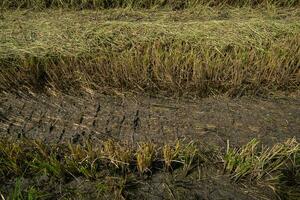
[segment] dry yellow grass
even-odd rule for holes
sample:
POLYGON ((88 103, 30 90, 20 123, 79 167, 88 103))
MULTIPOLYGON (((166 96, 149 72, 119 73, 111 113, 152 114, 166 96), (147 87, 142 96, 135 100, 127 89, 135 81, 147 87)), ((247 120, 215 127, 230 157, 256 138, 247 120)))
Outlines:
POLYGON ((221 6, 227 5, 236 6, 254 6, 271 5, 269 4, 280 6, 294 6, 299 5, 299 0, 3 0, 0 6, 4 8, 33 8, 37 9, 46 8, 77 8, 84 9, 82 8, 93 9, 97 8, 103 9, 121 7, 147 8, 168 7, 177 10, 193 7, 198 5, 221 6))
POLYGON ((142 12, 126 10, 107 11, 103 14, 91 11, 73 12, 50 11, 41 13, 37 12, 9 11, 4 13, 4 20, 0 21, 1 30, 0 37, 0 89, 8 91, 28 89, 32 90, 45 91, 52 89, 70 93, 74 92, 98 90, 98 92, 125 91, 176 94, 193 94, 201 96, 223 93, 230 95, 257 94, 273 92, 280 90, 290 91, 299 90, 300 42, 300 33, 299 14, 297 9, 261 11, 254 9, 245 9, 242 13, 237 10, 231 10, 207 11, 203 14, 189 9, 178 15, 171 12, 142 12))
POLYGON ((152 163, 154 160, 156 151, 155 150, 155 145, 152 143, 143 143, 141 144, 140 144, 136 154, 137 165, 138 171, 142 174, 147 172, 151 172, 151 169, 152 163))

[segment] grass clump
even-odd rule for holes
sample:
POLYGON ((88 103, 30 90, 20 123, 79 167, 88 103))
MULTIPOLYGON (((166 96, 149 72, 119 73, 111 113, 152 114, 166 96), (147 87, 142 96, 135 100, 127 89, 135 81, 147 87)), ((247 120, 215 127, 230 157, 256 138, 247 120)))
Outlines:
POLYGON ((184 178, 196 167, 213 165, 215 161, 219 159, 219 153, 214 147, 206 148, 200 148, 204 146, 204 145, 200 143, 194 142, 192 141, 187 143, 186 141, 182 140, 177 140, 174 145, 168 144, 163 145, 161 152, 162 152, 163 161, 166 171, 173 172, 178 168, 182 168, 182 174, 184 178))
POLYGON ((137 165, 138 171, 142 174, 146 173, 147 172, 151 172, 151 167, 155 157, 155 145, 152 143, 143 143, 139 145, 136 155, 137 165))
POLYGON ((225 169, 230 172, 234 176, 232 177, 236 182, 244 178, 248 178, 251 180, 260 180, 266 176, 273 174, 273 172, 278 170, 289 161, 299 153, 300 149, 299 143, 297 143, 295 139, 288 140, 284 143, 275 145, 271 148, 263 147, 259 151, 258 147, 259 141, 254 139, 242 148, 240 150, 228 148, 225 157, 225 169))
POLYGON ((114 165, 117 169, 125 170, 128 169, 131 162, 133 153, 131 148, 130 148, 126 145, 121 145, 111 140, 104 142, 103 154, 108 158, 108 159, 110 163, 114 165))
POLYGON ((259 140, 254 139, 240 149, 227 148, 226 154, 224 157, 224 162, 225 170, 230 173, 233 181, 238 182, 246 179, 247 180, 259 182, 267 184, 284 199, 295 199, 299 194, 299 175, 300 171, 299 164, 300 146, 296 139, 292 138, 283 143, 276 144, 272 147, 264 147, 258 148, 259 140))
POLYGON ((166 169, 167 170, 172 170, 172 164, 175 162, 177 162, 177 160, 181 147, 181 145, 179 141, 177 141, 175 146, 174 147, 168 144, 167 144, 163 146, 163 156, 166 169))
POLYGON ((193 167, 192 165, 196 163, 195 162, 198 158, 199 154, 199 150, 197 146, 192 142, 190 142, 190 143, 183 147, 179 153, 178 157, 179 161, 183 164, 183 175, 186 176, 187 176, 190 171, 193 167))
POLYGON ((66 170, 71 176, 82 175, 86 177, 86 178, 95 179, 97 168, 98 170, 99 164, 99 158, 101 154, 99 149, 95 148, 89 143, 85 143, 85 149, 84 147, 83 149, 81 145, 74 145, 70 143, 68 145, 68 150, 69 154, 65 154, 64 158, 65 162, 65 172, 66 170))

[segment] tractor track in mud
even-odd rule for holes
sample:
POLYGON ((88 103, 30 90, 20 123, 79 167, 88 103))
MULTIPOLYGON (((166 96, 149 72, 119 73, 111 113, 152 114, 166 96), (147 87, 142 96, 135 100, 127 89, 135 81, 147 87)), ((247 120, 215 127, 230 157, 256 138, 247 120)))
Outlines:
POLYGON ((193 101, 143 97, 132 97, 90 96, 77 97, 64 95, 56 97, 37 95, 32 96, 24 95, 2 94, 0 102, 0 134, 2 138, 8 136, 16 138, 26 137, 54 142, 71 141, 78 144, 85 138, 96 140, 105 140, 110 139, 130 141, 134 143, 141 141, 152 141, 156 143, 165 143, 181 138, 203 141, 220 146, 225 146, 228 139, 232 145, 241 146, 253 138, 257 138, 267 145, 282 141, 292 137, 300 137, 300 100, 296 97, 272 98, 268 99, 248 97, 233 99, 222 97, 207 98, 193 101))

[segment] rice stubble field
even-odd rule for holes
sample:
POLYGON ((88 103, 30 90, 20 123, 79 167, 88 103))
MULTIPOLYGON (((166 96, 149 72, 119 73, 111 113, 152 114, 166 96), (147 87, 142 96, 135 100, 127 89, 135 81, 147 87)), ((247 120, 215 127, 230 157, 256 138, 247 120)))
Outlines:
POLYGON ((6 199, 300 199, 300 145, 298 141, 300 132, 300 2, 296 0, 210 0, 164 0, 90 0, 1 0, 0 6, 0 198, 6 199))

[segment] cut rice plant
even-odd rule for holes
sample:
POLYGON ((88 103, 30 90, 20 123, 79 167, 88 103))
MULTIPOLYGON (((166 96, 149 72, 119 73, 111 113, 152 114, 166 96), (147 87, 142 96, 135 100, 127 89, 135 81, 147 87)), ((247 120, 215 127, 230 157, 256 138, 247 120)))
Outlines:
POLYGON ((213 163, 218 157, 218 152, 216 152, 213 148, 203 147, 203 145, 192 142, 186 144, 185 145, 184 140, 179 140, 173 145, 167 144, 163 146, 162 150, 164 163, 166 168, 166 170, 173 170, 172 168, 172 164, 176 164, 183 165, 184 176, 186 176, 193 167, 192 166, 193 164, 197 165, 208 164, 213 163))
MULTIPOLYGON (((221 166, 215 164, 216 162, 220 163, 224 163, 225 172, 229 174, 232 182, 251 181, 251 184, 262 184, 273 189, 274 193, 284 199, 297 199, 299 195, 300 155, 300 145, 294 137, 284 142, 276 144, 271 147, 261 146, 258 140, 254 139, 247 144, 239 148, 232 148, 228 145, 226 154, 222 156, 221 152, 211 150, 211 147, 200 145, 202 143, 178 141, 174 144, 165 144, 162 148, 152 143, 140 143, 137 147, 123 144, 111 140, 105 141, 99 146, 94 145, 48 144, 39 141, 24 139, 19 140, 5 139, 1 139, 0 152, 0 161, 1 178, 7 183, 12 180, 16 181, 13 187, 10 187, 10 194, 8 199, 23 199, 39 197, 42 195, 35 186, 23 188, 20 175, 25 178, 30 176, 30 180, 40 180, 40 177, 46 176, 48 181, 57 181, 66 184, 73 180, 76 182, 83 178, 90 181, 100 181, 98 185, 95 185, 97 195, 105 195, 109 194, 117 197, 124 198, 126 191, 129 187, 135 187, 138 181, 136 179, 144 180, 142 176, 136 175, 152 175, 160 172, 152 170, 155 164, 156 169, 163 170, 163 166, 157 165, 156 160, 163 160, 165 169, 179 170, 181 176, 176 176, 177 173, 169 175, 177 178, 180 186, 180 179, 189 176, 195 167, 202 167, 207 164, 217 170, 213 170, 216 176, 220 176, 221 166), (124 168, 123 173, 119 173, 115 170, 111 170, 111 167, 118 169, 124 168), (128 163, 138 170, 128 171, 128 163), (178 168, 172 169, 173 162, 180 163, 178 168), (125 156, 120 152, 127 148, 130 149, 125 156), (12 151, 8 151, 9 147, 13 147, 12 151)), ((0 190, 4 183, 0 181, 0 190)), ((78 192, 74 191, 77 196, 78 192)))
POLYGON ((226 154, 224 158, 224 162, 225 170, 231 174, 234 181, 239 181, 247 178, 252 181, 259 181, 263 179, 270 179, 274 178, 273 175, 285 168, 285 164, 289 162, 293 158, 296 160, 300 159, 295 157, 299 156, 300 147, 298 142, 294 138, 286 141, 287 142, 276 144, 271 148, 263 146, 259 149, 258 147, 259 141, 254 139, 240 149, 233 149, 228 146, 226 154))
MULTIPOLYGON (((299 90, 300 40, 299 16, 297 9, 280 11, 276 14, 264 17, 264 13, 250 10, 246 18, 240 17, 227 20, 214 20, 217 16, 203 16, 205 20, 199 20, 198 11, 194 14, 190 11, 178 16, 186 19, 179 23, 173 13, 166 14, 160 10, 155 19, 151 21, 152 13, 137 13, 127 19, 131 12, 125 11, 110 11, 105 14, 94 11, 84 11, 79 15, 75 12, 67 11, 62 15, 60 11, 52 10, 48 13, 38 13, 26 12, 25 19, 22 11, 4 12, 5 18, 0 21, 1 28, 0 37, 0 91, 14 92, 25 91, 47 92, 56 91, 71 94, 77 94, 91 91, 112 94, 120 92, 138 92, 154 94, 177 95, 193 95, 202 97, 211 95, 224 94, 231 96, 271 94, 278 91, 291 92, 299 90), (108 20, 119 16, 125 16, 119 20, 108 20), (288 20, 281 20, 281 11, 288 20), (136 14, 141 21, 136 22, 136 14), (173 16, 174 20, 167 19, 173 16)), ((235 11, 231 11, 235 16, 235 11)))
POLYGON ((227 147, 227 151, 224 160, 225 166, 225 170, 231 172, 229 173, 233 174, 233 180, 238 181, 240 177, 241 178, 246 176, 251 173, 251 169, 256 159, 257 144, 258 146, 259 142, 259 141, 255 139, 254 139, 250 141, 250 142, 240 149, 236 149, 232 148, 229 147, 229 143, 228 141, 227 147))
POLYGON ((168 170, 172 170, 172 163, 177 162, 179 161, 177 161, 180 151, 181 145, 180 141, 177 141, 175 145, 176 146, 172 146, 168 144, 167 144, 163 146, 163 153, 164 163, 167 171, 168 170))
POLYGON ((151 168, 153 161, 154 161, 156 152, 155 151, 155 145, 152 143, 143 143, 138 145, 138 150, 137 148, 136 156, 137 168, 141 175, 147 172, 151 172, 151 168))
POLYGON ((127 169, 128 169, 129 165, 132 160, 132 156, 133 154, 132 149, 125 145, 121 145, 118 143, 111 140, 104 142, 103 147, 103 153, 106 158, 108 158, 109 162, 115 166, 117 168, 123 169, 121 170, 124 171, 127 169))
MULTIPOLYGON (((195 164, 199 157, 198 158, 199 153, 199 149, 195 143, 194 142, 190 142, 181 149, 178 154, 178 159, 183 165, 183 176, 187 176, 190 171, 191 170, 192 170, 194 166, 193 165, 195 164)), ((199 164, 198 162, 197 164, 199 164)))
POLYGON ((225 170, 230 174, 233 181, 238 182, 246 179, 252 181, 259 182, 270 187, 282 199, 290 199, 295 200, 299 198, 299 187, 300 185, 299 180, 300 169, 299 165, 300 155, 300 147, 295 138, 286 140, 286 142, 277 144, 270 148, 266 146, 258 147, 259 141, 254 139, 240 149, 233 149, 228 146, 226 155, 224 157, 224 162, 225 170))
POLYGON ((68 144, 68 148, 70 153, 70 155, 66 155, 64 159, 65 163, 65 169, 70 175, 74 176, 77 174, 82 174, 87 178, 95 179, 97 171, 100 160, 101 155, 102 155, 100 150, 96 147, 94 147, 91 143, 87 142, 86 142, 84 147, 83 147, 79 145, 68 144))

